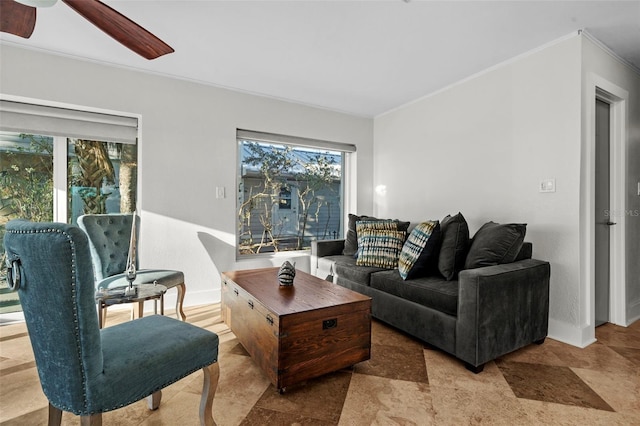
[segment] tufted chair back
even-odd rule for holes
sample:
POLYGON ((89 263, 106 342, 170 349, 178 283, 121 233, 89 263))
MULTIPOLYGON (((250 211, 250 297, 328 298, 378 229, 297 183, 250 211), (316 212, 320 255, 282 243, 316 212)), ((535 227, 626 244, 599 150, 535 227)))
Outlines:
POLYGON ((7 223, 4 243, 12 277, 19 282, 18 292, 44 393, 53 405, 72 411, 87 411, 87 394, 91 393, 88 383, 92 377, 99 376, 103 369, 103 353, 94 297, 95 291, 92 267, 87 238, 83 231, 72 225, 56 223, 34 223, 23 220, 14 220, 7 223))
MULTIPOLYGON (((94 270, 96 281, 96 288, 113 288, 128 285, 125 272, 130 242, 133 214, 88 214, 78 217, 78 226, 85 231, 89 239, 89 246, 94 265, 94 270)), ((176 317, 186 320, 183 308, 184 295, 186 290, 183 271, 167 269, 139 269, 139 259, 137 255, 136 259, 137 277, 133 284, 156 282, 169 288, 176 288, 178 295, 176 302, 176 317)), ((140 216, 136 215, 136 230, 140 229, 140 216)))
MULTIPOLYGON (((89 247, 94 264, 96 282, 125 271, 130 243, 133 214, 93 214, 80 216, 77 223, 89 236, 89 247)), ((140 219, 136 214, 136 229, 139 229, 140 219)), ((136 256, 136 268, 138 261, 136 256)))

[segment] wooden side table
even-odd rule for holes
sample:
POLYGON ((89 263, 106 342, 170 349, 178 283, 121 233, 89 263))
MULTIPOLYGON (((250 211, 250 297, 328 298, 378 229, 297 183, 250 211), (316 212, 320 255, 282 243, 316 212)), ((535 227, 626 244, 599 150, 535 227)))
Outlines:
POLYGON ((133 317, 138 318, 143 317, 144 305, 145 300, 154 300, 154 313, 158 314, 158 300, 160 303, 160 314, 164 316, 164 295, 168 289, 165 286, 151 283, 145 284, 137 284, 133 286, 136 290, 135 294, 125 295, 126 286, 98 290, 95 297, 98 307, 99 327, 102 328, 104 324, 105 308, 112 305, 126 303, 138 303, 137 313, 133 317))

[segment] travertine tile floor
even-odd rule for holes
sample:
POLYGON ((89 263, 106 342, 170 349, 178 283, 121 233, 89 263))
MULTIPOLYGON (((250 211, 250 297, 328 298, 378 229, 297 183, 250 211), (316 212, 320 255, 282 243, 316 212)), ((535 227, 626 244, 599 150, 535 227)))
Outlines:
MULTIPOLYGON (((640 321, 627 328, 607 324, 595 330, 598 341, 583 350, 549 339, 542 345, 532 345, 487 364, 482 374, 474 375, 455 359, 375 320, 372 325, 372 358, 353 367, 289 388, 283 396, 277 393, 221 320, 218 304, 185 309, 189 322, 216 332, 220 337, 220 380, 214 403, 214 417, 219 425, 465 425, 469 424, 534 425, 640 425, 640 321)), ((45 425, 47 417, 47 402, 41 391, 26 329, 24 324, 0 326, 0 425, 45 425)), ((198 425, 198 405, 202 382, 199 372, 163 390, 161 409, 151 412, 143 401, 103 415, 104 425, 198 425)), ((128 320, 128 310, 110 313, 107 325, 128 320)), ((67 413, 63 416, 63 424, 79 424, 79 418, 67 413)))

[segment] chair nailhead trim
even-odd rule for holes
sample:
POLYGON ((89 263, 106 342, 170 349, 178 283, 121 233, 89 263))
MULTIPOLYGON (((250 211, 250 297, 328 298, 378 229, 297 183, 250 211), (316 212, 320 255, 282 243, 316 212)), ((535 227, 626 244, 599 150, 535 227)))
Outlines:
MULTIPOLYGON (((69 234, 59 229, 47 228, 40 230, 22 230, 18 231, 12 230, 7 231, 7 233, 20 234, 39 234, 56 233, 64 235, 67 239, 70 245, 72 258, 71 261, 71 281, 72 301, 74 320, 74 330, 78 360, 83 360, 80 342, 79 329, 79 324, 77 308, 77 304, 74 302, 77 297, 77 284, 75 279, 77 275, 76 270, 77 266, 76 251, 75 243, 69 234)), ((80 374, 83 386, 83 403, 85 411, 88 406, 87 393, 87 381, 82 367, 80 370, 80 374)), ((72 411, 67 407, 57 407, 62 410, 67 411, 72 411)))

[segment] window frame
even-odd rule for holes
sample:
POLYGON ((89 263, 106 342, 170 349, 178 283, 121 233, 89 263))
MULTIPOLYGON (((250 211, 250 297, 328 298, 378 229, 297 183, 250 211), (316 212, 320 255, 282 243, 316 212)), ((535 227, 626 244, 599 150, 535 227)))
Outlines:
POLYGON ((240 220, 239 216, 240 196, 243 187, 243 161, 241 153, 243 141, 252 141, 261 143, 302 148, 309 148, 321 151, 341 152, 341 174, 339 190, 340 208, 339 232, 335 238, 344 238, 347 217, 346 213, 350 207, 352 186, 350 180, 352 174, 350 170, 353 166, 356 149, 356 145, 308 138, 253 131, 241 129, 236 129, 236 196, 234 202, 234 224, 235 252, 236 260, 242 260, 294 256, 309 254, 310 248, 298 250, 285 250, 274 252, 240 254, 240 220))

